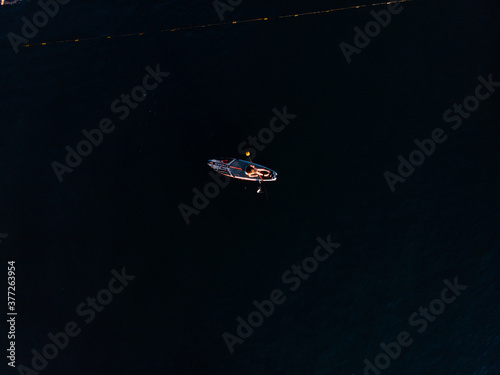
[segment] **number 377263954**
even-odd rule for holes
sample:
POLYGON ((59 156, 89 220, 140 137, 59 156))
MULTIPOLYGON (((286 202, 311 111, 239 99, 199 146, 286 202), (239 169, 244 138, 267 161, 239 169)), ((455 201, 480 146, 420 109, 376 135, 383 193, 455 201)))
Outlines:
POLYGON ((16 282, 15 275, 15 261, 9 261, 8 264, 9 265, 8 270, 8 277, 7 281, 8 285, 8 309, 11 313, 15 311, 15 280, 16 282))

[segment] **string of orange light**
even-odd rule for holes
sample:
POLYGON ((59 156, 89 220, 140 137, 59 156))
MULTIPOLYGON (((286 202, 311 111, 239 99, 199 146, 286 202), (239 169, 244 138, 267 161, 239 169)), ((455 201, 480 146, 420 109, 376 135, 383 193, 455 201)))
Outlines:
MULTIPOLYGON (((275 17, 266 17, 235 21, 224 22, 200 25, 181 27, 160 30, 161 33, 183 31, 214 27, 228 25, 233 25, 247 23, 268 21, 272 20, 292 18, 330 13, 355 9, 373 7, 398 3, 408 2, 413 0, 393 0, 391 1, 349 6, 316 11, 293 14, 282 15, 275 17)), ((75 43, 94 40, 105 39, 114 39, 138 36, 143 36, 147 34, 146 32, 140 32, 136 33, 123 34, 101 37, 92 37, 72 39, 60 40, 38 43, 21 45, 20 47, 29 48, 27 47, 44 46, 53 44, 70 43, 75 43)))

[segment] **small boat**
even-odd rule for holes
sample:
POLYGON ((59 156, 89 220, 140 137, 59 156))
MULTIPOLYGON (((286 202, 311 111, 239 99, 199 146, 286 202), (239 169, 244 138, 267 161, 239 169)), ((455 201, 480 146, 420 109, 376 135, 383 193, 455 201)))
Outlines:
POLYGON ((207 164, 213 169, 219 173, 229 177, 243 180, 260 182, 273 181, 277 181, 277 173, 274 171, 266 167, 253 162, 234 158, 226 158, 224 159, 210 159, 207 164))

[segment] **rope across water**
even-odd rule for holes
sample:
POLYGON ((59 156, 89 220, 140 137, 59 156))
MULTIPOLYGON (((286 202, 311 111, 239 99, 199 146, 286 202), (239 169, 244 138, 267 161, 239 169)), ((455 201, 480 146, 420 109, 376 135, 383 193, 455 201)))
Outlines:
MULTIPOLYGON (((295 18, 299 17, 324 14, 355 9, 373 7, 398 3, 408 2, 413 0, 393 0, 391 1, 342 7, 323 10, 276 16, 277 17, 266 17, 226 22, 180 27, 160 30, 161 33, 166 33, 199 29, 215 27, 227 25, 233 25, 256 22, 262 22, 274 20, 295 18)), ((70 43, 75 43, 103 39, 110 40, 123 38, 143 36, 149 33, 145 32, 136 32, 138 33, 133 33, 114 35, 102 37, 102 36, 51 41, 39 43, 25 44, 19 46, 26 48, 38 46, 45 46, 53 44, 70 43)))

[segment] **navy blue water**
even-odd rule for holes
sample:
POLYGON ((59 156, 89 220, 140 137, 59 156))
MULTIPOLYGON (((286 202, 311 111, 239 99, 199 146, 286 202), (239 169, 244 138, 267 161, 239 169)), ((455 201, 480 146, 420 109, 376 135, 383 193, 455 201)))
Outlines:
MULTIPOLYGON (((403 9, 348 65, 338 44, 353 43, 356 28, 372 20, 371 7, 326 14, 163 34, 159 29, 220 22, 210 1, 124 1, 83 3, 73 0, 31 41, 35 42, 102 36, 100 40, 26 48, 15 54, 5 35, 21 32, 22 16, 30 17, 40 9, 35 1, 1 9, 2 84, 0 146, 0 233, 10 234, 0 242, 2 261, 16 260, 16 365, 32 366, 32 348, 41 352, 49 340, 46 334, 59 332, 72 320, 83 330, 39 373, 62 374, 362 374, 367 361, 381 365, 380 374, 500 374, 499 277, 499 93, 497 88, 455 131, 442 119, 445 111, 474 93, 480 75, 500 82, 499 3, 495 1, 414 1, 402 4, 403 9), (256 184, 233 181, 186 223, 178 205, 193 206, 194 187, 202 191, 211 180, 206 160, 218 156, 239 156, 238 146, 250 136, 256 136, 284 106, 296 116, 254 159, 278 172, 278 181, 267 184, 267 194, 256 194, 256 184), (50 163, 64 163, 67 145, 75 148, 83 138, 82 130, 95 128, 107 116, 117 126, 60 184, 50 163), (398 154, 407 159, 416 146, 413 140, 429 138, 434 128, 443 127, 448 138, 391 193, 384 172, 398 173, 398 154), (141 83, 148 67, 157 67, 171 74, 122 122, 109 104, 141 83), (230 353, 222 334, 237 335, 238 316, 245 320, 256 309, 252 302, 266 300, 278 288, 287 299, 230 353), (87 325, 76 307, 108 286, 113 271, 123 269, 135 278, 87 325), (314 254, 317 236, 326 239, 342 244, 294 291, 282 279, 283 273, 314 254), (427 308, 454 279, 465 287, 421 333, 408 320, 421 306, 427 308), (385 364, 380 343, 394 342, 403 330, 413 342, 385 364), (146 31, 145 36, 107 40, 105 36, 146 31)), ((275 16, 352 5, 348 2, 242 2, 234 11, 225 13, 226 21, 275 16)), ((2 373, 17 373, 3 358, 2 373)))

